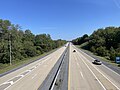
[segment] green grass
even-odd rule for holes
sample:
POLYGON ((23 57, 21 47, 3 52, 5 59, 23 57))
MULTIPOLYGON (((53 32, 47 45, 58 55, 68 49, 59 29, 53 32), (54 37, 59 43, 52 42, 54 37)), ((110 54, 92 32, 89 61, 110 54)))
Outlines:
POLYGON ((42 54, 39 56, 34 57, 25 59, 23 60, 12 63, 12 65, 8 64, 0 64, 0 74, 1 74, 8 71, 18 67, 24 64, 28 64, 29 63, 42 57, 55 51, 56 50, 58 49, 53 49, 55 50, 52 50, 43 54, 42 54))
POLYGON ((104 57, 98 56, 93 53, 92 52, 81 48, 82 47, 87 44, 85 43, 81 44, 83 45, 77 45, 75 46, 83 50, 84 51, 89 53, 93 55, 98 58, 102 59, 103 61, 107 62, 112 65, 115 66, 116 66, 120 67, 120 64, 115 63, 115 61, 113 61, 109 60, 104 57))
POLYGON ((104 57, 99 56, 95 56, 105 61, 106 62, 107 62, 114 66, 118 66, 120 65, 114 62, 116 61, 113 61, 109 60, 104 57))
POLYGON ((86 42, 80 45, 78 46, 81 48, 87 46, 88 42, 86 42))

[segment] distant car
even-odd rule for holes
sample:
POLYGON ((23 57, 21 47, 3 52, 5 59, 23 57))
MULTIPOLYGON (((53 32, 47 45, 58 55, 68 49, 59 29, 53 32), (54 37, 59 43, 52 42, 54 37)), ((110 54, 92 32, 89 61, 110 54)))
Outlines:
POLYGON ((101 61, 96 59, 96 60, 93 61, 93 64, 100 65, 103 63, 101 61))
POLYGON ((76 50, 73 50, 73 52, 76 52, 76 50))

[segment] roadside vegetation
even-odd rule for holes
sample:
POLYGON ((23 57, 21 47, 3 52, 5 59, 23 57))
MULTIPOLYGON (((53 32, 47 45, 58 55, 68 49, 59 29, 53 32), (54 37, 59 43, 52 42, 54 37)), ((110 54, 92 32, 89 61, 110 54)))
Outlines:
POLYGON ((12 66, 19 62, 25 62, 25 60, 27 60, 33 57, 37 57, 56 48, 57 48, 65 44, 67 42, 64 40, 59 39, 57 40, 52 40, 51 36, 48 34, 42 34, 34 35, 29 29, 27 30, 22 30, 20 26, 18 25, 13 24, 8 20, 4 20, 0 19, 0 69, 2 69, 9 66, 10 60, 10 46, 11 48, 11 52, 12 66))
POLYGON ((76 39, 72 40, 72 43, 76 45, 81 45, 81 48, 88 50, 92 52, 96 55, 104 57, 109 60, 113 62, 115 62, 115 58, 118 56, 120 56, 120 27, 107 27, 103 29, 104 28, 102 28, 95 31, 89 36, 86 34, 81 37, 80 37, 76 39))

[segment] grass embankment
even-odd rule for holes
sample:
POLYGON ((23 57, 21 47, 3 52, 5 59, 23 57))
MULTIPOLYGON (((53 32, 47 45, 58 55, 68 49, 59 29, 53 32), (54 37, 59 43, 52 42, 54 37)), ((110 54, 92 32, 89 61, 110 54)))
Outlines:
POLYGON ((34 57, 30 58, 27 58, 23 60, 15 62, 12 63, 12 65, 8 64, 0 64, 0 74, 1 74, 8 71, 21 66, 25 64, 27 64, 40 58, 53 52, 58 49, 53 49, 55 50, 52 50, 43 54, 42 54, 39 56, 34 57))
POLYGON ((110 64, 114 66, 116 66, 120 67, 120 64, 115 63, 115 61, 109 60, 104 57, 98 56, 92 52, 88 50, 81 48, 84 47, 89 43, 87 42, 85 43, 84 43, 80 45, 77 45, 75 46, 81 49, 85 52, 90 53, 90 54, 95 56, 95 57, 99 58, 104 61, 109 63, 110 64))

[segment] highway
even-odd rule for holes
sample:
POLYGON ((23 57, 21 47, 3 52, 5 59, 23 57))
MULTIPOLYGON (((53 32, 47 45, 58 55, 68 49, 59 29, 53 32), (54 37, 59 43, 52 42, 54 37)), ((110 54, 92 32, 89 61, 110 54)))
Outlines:
POLYGON ((70 47, 69 64, 69 73, 68 86, 68 90, 120 90, 120 75, 119 75, 115 72, 108 68, 104 65, 95 65, 92 63, 94 59, 83 52, 77 48, 73 45, 71 43, 70 47), (73 50, 76 50, 76 52, 73 52, 73 50))
POLYGON ((15 71, 4 76, 0 77, 0 90, 37 90, 42 83, 45 79, 49 73, 52 68, 53 68, 55 64, 63 53, 65 51, 66 47, 61 47, 61 48, 47 56, 43 58, 28 65, 22 68, 15 71))
POLYGON ((95 58, 93 58, 74 46, 72 43, 70 43, 65 46, 64 46, 58 49, 52 53, 40 59, 17 70, 5 75, 1 77, 0 78, 0 90, 120 90, 120 75, 115 72, 104 65, 96 65, 92 63, 94 59, 95 58), (73 52, 74 49, 77 52, 73 52))

